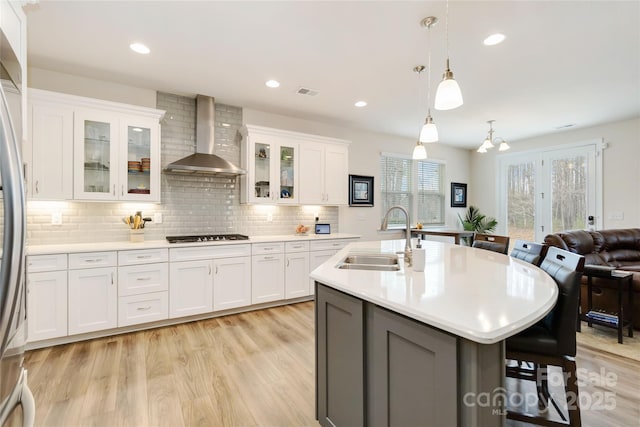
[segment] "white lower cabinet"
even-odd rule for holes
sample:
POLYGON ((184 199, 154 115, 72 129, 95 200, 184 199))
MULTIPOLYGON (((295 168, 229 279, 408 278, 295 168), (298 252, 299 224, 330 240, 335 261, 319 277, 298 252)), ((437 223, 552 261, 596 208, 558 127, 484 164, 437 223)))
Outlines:
MULTIPOLYGON (((168 319, 169 291, 169 283, 168 262, 132 265, 126 265, 118 267, 118 327, 168 319)), ((146 254, 137 254, 138 251, 128 251, 124 258, 139 259, 157 259, 146 254)), ((119 252, 119 264, 123 265, 123 253, 119 252)))
POLYGON ((288 299, 302 297, 309 295, 308 277, 309 273, 309 242, 287 242, 285 246, 285 298, 288 299))
POLYGON ((100 267, 77 270, 69 270, 68 327, 69 335, 98 331, 117 327, 117 267, 100 267))
POLYGON ((67 273, 66 269, 62 271, 37 272, 28 274, 27 289, 28 342, 67 336, 67 326, 67 273))
POLYGON ((169 318, 175 318, 210 312, 213 310, 213 260, 199 260, 193 261, 174 262, 170 264, 169 318))
POLYGON ((118 326, 121 327, 167 319, 168 315, 168 291, 154 292, 120 297, 118 303, 118 326))
POLYGON ((252 295, 251 300, 252 304, 257 304, 284 299, 285 290, 284 281, 284 255, 280 253, 269 255, 258 255, 252 257, 252 295))
POLYGON ((214 264, 213 297, 213 311, 217 311, 251 305, 251 257, 243 257, 215 259, 214 264))

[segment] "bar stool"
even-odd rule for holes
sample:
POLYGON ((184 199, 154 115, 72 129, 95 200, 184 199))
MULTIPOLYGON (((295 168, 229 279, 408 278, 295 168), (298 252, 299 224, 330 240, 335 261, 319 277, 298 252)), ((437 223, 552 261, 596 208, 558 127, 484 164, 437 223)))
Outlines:
POLYGON ((505 236, 491 235, 487 234, 475 233, 473 239, 472 247, 479 248, 496 252, 501 253, 506 255, 508 253, 509 241, 509 237, 505 236))
POLYGON ((558 286, 558 299, 554 308, 546 317, 532 326, 506 340, 506 359, 518 361, 517 366, 506 366, 506 377, 536 381, 540 406, 545 407, 551 402, 565 423, 558 422, 539 416, 508 411, 507 418, 539 425, 552 426, 581 426, 575 358, 576 352, 576 319, 578 307, 578 296, 585 257, 551 246, 540 266, 554 279, 558 286), (562 367, 567 401, 568 415, 567 419, 549 393, 546 375, 548 365, 562 367), (530 367, 520 362, 529 362, 534 366, 530 367))
POLYGON ((536 266, 540 265, 546 254, 548 246, 544 244, 536 243, 523 240, 516 240, 516 241, 512 250, 510 256, 530 263, 536 266))

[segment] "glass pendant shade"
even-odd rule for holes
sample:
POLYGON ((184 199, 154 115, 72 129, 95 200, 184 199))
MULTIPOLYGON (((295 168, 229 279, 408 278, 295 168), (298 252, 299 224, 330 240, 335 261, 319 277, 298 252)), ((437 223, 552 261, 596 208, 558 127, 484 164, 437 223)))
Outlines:
POLYGON ((427 158, 427 154, 425 146, 424 146, 419 140, 414 148, 412 158, 418 160, 427 158))
POLYGON ((510 147, 507 143, 507 142, 503 140, 500 144, 499 147, 499 151, 505 151, 510 149, 510 147))
POLYGON ((463 104, 463 100, 460 87, 454 78, 452 73, 449 68, 449 59, 447 59, 447 67, 443 76, 443 79, 438 86, 435 97, 435 108, 438 110, 448 110, 457 108, 463 104))
POLYGON ((421 130, 419 138, 419 141, 429 143, 438 141, 438 133, 436 125, 433 122, 431 115, 429 113, 421 130))
POLYGON ((477 152, 480 153, 485 153, 487 152, 486 147, 485 149, 483 145, 482 145, 478 148, 477 152))
POLYGON ((483 142, 481 146, 486 150, 493 148, 494 148, 494 144, 492 142, 490 138, 486 138, 483 142))

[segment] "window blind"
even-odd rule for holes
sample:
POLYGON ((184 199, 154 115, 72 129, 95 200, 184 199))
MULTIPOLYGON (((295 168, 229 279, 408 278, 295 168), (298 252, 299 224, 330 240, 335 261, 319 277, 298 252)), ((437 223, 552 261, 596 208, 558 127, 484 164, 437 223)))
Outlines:
MULTIPOLYGON (((431 225, 444 224, 444 165, 437 162, 398 157, 383 154, 380 158, 381 174, 381 184, 382 216, 386 213, 391 206, 398 205, 403 206, 410 214, 413 226, 416 222, 431 225)), ((398 211, 393 211, 389 218, 389 225, 396 226, 405 226, 405 217, 398 211)))

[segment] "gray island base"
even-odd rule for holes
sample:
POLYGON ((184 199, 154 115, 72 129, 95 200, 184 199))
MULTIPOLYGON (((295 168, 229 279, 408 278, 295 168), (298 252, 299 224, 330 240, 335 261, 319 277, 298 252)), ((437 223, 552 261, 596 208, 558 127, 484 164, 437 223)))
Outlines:
POLYGON ((436 328, 316 282, 316 416, 322 426, 483 426, 503 426, 505 421, 504 392, 504 342, 481 344, 436 328))

